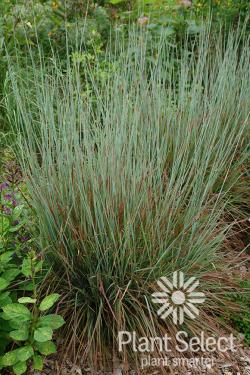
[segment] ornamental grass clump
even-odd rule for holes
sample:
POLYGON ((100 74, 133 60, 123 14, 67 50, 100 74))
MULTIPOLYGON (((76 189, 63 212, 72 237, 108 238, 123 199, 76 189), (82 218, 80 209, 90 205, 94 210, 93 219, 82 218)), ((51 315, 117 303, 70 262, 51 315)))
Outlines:
POLYGON ((173 271, 183 271, 186 277, 198 277, 207 299, 200 308, 200 316, 194 320, 186 316, 182 328, 191 334, 203 330, 219 333, 222 326, 217 317, 235 304, 230 301, 230 293, 238 287, 233 280, 236 259, 231 258, 228 243, 238 219, 245 220, 245 208, 247 204, 246 171, 250 95, 249 74, 249 50, 245 39, 231 34, 225 41, 220 34, 216 41, 205 31, 198 39, 181 47, 170 46, 164 37, 153 43, 147 34, 137 36, 132 32, 127 44, 117 41, 115 47, 107 53, 110 70, 98 80, 94 71, 102 68, 88 65, 82 57, 85 53, 80 50, 74 62, 68 55, 68 65, 65 71, 56 60, 48 66, 42 58, 40 68, 33 67, 26 80, 11 65, 9 73, 13 91, 11 103, 15 103, 15 111, 9 106, 9 115, 19 134, 19 156, 35 210, 39 219, 40 242, 51 267, 50 275, 44 286, 61 294, 60 313, 65 317, 64 353, 83 354, 98 367, 115 356, 126 363, 132 355, 137 358, 138 354, 126 349, 118 353, 117 335, 119 331, 136 331, 137 336, 174 336, 179 327, 172 322, 172 317, 159 318, 156 312, 159 306, 152 303, 151 293, 158 291, 157 280, 163 276, 171 278, 173 271))

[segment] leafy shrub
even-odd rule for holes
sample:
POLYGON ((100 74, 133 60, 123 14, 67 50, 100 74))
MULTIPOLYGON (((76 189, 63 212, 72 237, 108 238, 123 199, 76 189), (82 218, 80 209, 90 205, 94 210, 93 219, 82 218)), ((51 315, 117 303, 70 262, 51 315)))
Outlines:
MULTIPOLYGON (((42 1, 38 0, 32 1, 21 0, 17 2, 14 0, 3 0, 0 4, 0 52, 1 56, 0 67, 0 129, 5 131, 9 130, 9 126, 6 116, 5 109, 3 104, 4 96, 3 94, 7 71, 7 63, 6 48, 11 56, 18 56, 19 63, 23 64, 25 70, 29 64, 24 57, 27 56, 27 50, 32 47, 35 51, 36 41, 38 40, 47 59, 53 59, 53 53, 52 46, 56 47, 58 56, 60 56, 62 66, 67 63, 65 57, 67 54, 66 47, 67 41, 71 53, 74 53, 77 45, 81 42, 84 46, 82 52, 93 59, 98 55, 109 38, 111 25, 109 15, 105 9, 92 2, 87 5, 80 2, 70 1, 65 3, 65 1, 42 1)), ((35 57, 36 65, 40 62, 39 52, 35 57)))
MULTIPOLYGON (((154 332, 154 336, 173 335, 177 329, 168 318, 161 322, 149 300, 157 279, 171 274, 175 270, 183 270, 187 276, 195 275, 201 279, 203 289, 210 297, 201 314, 201 320, 194 323, 187 318, 184 326, 190 334, 214 321, 213 335, 216 331, 217 314, 230 307, 226 291, 231 289, 227 243, 231 227, 224 218, 235 210, 232 189, 245 184, 241 178, 243 165, 250 154, 245 145, 246 126, 249 120, 249 50, 246 42, 242 41, 242 51, 239 55, 238 35, 230 34, 226 41, 219 34, 216 41, 205 31, 195 42, 192 49, 172 46, 164 38, 152 46, 148 45, 147 34, 130 34, 128 48, 118 39, 115 48, 115 62, 112 54, 106 53, 118 68, 102 81, 96 79, 87 63, 83 67, 80 62, 62 71, 59 63, 52 72, 44 67, 33 71, 34 76, 27 86, 10 66, 10 75, 16 107, 9 107, 9 115, 19 133, 20 149, 19 153, 34 208, 40 220, 40 239, 52 267, 50 284, 63 296, 61 312, 67 320, 65 346, 70 350, 76 341, 78 351, 86 352, 96 365, 100 354, 103 361, 110 358, 110 348, 115 348, 118 330, 134 331, 143 336, 154 332), (81 76, 85 76, 92 84, 93 91, 87 96, 81 76), (154 52, 154 60, 146 59, 149 48, 154 52), (29 92, 30 82, 34 85, 33 93, 29 92), (220 298, 215 297, 220 289, 220 298)), ((130 353, 124 351, 121 357, 125 361, 130 353)), ((237 201, 246 200, 238 193, 237 201)))
POLYGON ((163 28, 168 35, 172 35, 176 34, 177 37, 182 39, 186 33, 193 34, 199 33, 204 26, 204 22, 209 19, 213 20, 212 28, 216 31, 217 26, 223 27, 225 31, 235 26, 240 22, 244 23, 249 14, 250 8, 249 1, 245 0, 239 0, 233 1, 229 0, 170 0, 166 1, 162 0, 138 0, 133 2, 110 0, 116 10, 116 16, 119 24, 135 21, 154 33, 161 33, 163 28))
POLYGON ((0 212, 1 216, 0 243, 0 248, 5 249, 11 247, 15 248, 15 250, 20 256, 23 249, 27 248, 27 244, 30 239, 29 234, 30 223, 29 222, 29 217, 32 218, 30 211, 25 200, 25 193, 22 186, 22 176, 20 168, 10 155, 5 152, 2 159, 7 159, 1 169, 3 171, 2 180, 0 184, 0 212))
POLYGON ((41 355, 48 355, 56 351, 56 347, 51 340, 53 332, 65 323, 59 315, 52 314, 46 315, 45 311, 51 308, 59 298, 59 294, 51 294, 47 296, 39 303, 39 297, 37 292, 38 276, 42 268, 43 262, 32 248, 32 240, 29 235, 27 217, 24 204, 22 204, 20 183, 21 177, 20 168, 13 162, 9 161, 5 168, 5 180, 0 183, 0 235, 0 369, 4 367, 12 367, 16 375, 26 373, 28 361, 32 359, 33 369, 41 370, 43 366, 43 359, 41 355))

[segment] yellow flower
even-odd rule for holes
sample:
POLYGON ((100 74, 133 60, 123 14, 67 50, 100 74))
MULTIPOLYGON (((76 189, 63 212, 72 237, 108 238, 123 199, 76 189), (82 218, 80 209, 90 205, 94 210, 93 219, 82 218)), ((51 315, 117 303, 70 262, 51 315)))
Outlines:
POLYGON ((58 4, 55 2, 53 2, 52 5, 52 9, 55 10, 58 8, 58 4))

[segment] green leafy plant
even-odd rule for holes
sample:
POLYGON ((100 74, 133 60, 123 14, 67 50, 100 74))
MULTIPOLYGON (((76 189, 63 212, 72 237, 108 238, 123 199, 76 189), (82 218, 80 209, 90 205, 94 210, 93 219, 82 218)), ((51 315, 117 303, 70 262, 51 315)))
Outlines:
POLYGON ((31 362, 34 369, 41 370, 43 366, 43 356, 56 352, 56 347, 52 340, 53 331, 61 327, 65 323, 60 315, 46 313, 59 298, 59 294, 50 294, 39 301, 37 289, 41 278, 43 262, 41 258, 32 248, 32 238, 29 232, 27 205, 22 197, 21 178, 20 168, 13 161, 9 161, 5 166, 3 175, 4 179, 0 185, 0 368, 11 367, 16 375, 26 373, 27 367, 31 362))
POLYGON ((2 312, 0 315, 0 341, 2 349, 5 353, 0 358, 0 368, 7 367, 11 367, 16 375, 24 374, 27 371, 28 361, 31 361, 32 367, 36 370, 42 370, 43 366, 43 356, 51 354, 56 352, 56 347, 52 340, 53 335, 53 331, 59 328, 64 324, 64 320, 60 315, 54 314, 46 314, 47 310, 51 309, 60 296, 56 293, 48 295, 39 303, 37 293, 37 285, 36 278, 37 274, 41 269, 43 261, 38 259, 35 252, 31 251, 24 258, 21 267, 18 268, 11 260, 13 252, 3 252, 0 256, 0 263, 1 267, 0 278, 0 308, 2 312), (26 296, 17 298, 10 287, 12 281, 21 282, 20 275, 26 276, 24 280, 31 280, 28 289, 31 289, 31 296, 26 296), (6 347, 12 343, 14 344, 15 349, 6 351, 6 347))

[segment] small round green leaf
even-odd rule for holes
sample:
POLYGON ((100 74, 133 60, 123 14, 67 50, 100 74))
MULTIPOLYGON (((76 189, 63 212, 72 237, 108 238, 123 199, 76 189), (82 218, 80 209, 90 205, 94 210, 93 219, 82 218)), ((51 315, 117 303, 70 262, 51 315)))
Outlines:
POLYGON ((26 373, 27 369, 27 367, 26 362, 18 362, 17 364, 13 366, 13 370, 15 375, 21 375, 25 373, 26 373))
POLYGON ((21 269, 24 276, 28 277, 32 275, 32 267, 31 260, 30 258, 26 258, 25 260, 24 258, 22 265, 22 269, 21 269))
POLYGON ((20 362, 24 362, 33 356, 34 352, 33 348, 30 346, 25 346, 9 352, 8 352, 2 357, 1 361, 1 365, 5 367, 10 366, 12 366, 20 362))
POLYGON ((38 326, 47 326, 51 328, 52 329, 57 329, 61 327, 65 322, 63 318, 59 315, 55 314, 50 314, 39 318, 38 322, 38 326))
POLYGON ((8 270, 4 272, 3 272, 2 276, 5 280, 10 281, 14 280, 19 273, 20 275, 20 271, 16 268, 13 268, 8 270))
POLYGON ((44 355, 48 355, 56 353, 56 347, 54 343, 50 341, 46 341, 48 342, 36 342, 36 346, 39 352, 44 355))
POLYGON ((21 304, 17 303, 12 303, 14 304, 9 304, 3 307, 3 310, 7 317, 8 317, 6 320, 18 319, 23 321, 27 321, 30 320, 31 313, 30 312, 27 307, 21 304))
POLYGON ((2 357, 1 361, 1 365, 5 367, 14 365, 14 364, 18 362, 18 361, 15 351, 10 351, 12 352, 8 352, 2 357))
POLYGON ((14 254, 14 251, 8 251, 0 255, 0 262, 3 263, 9 263, 11 259, 13 254, 14 254))
POLYGON ((53 332, 51 328, 46 326, 47 327, 43 327, 37 328, 34 332, 34 339, 39 342, 45 342, 52 339, 53 332))
POLYGON ((40 372, 43 368, 43 360, 41 356, 36 354, 33 357, 33 369, 36 370, 40 370, 40 372))
POLYGON ((27 340, 29 335, 29 331, 27 327, 23 327, 17 330, 11 331, 9 335, 11 338, 17 341, 23 341, 27 340))
POLYGON ((6 288, 7 288, 10 283, 5 279, 1 277, 0 278, 0 291, 5 289, 6 288))
POLYGON ((24 328, 28 329, 29 325, 30 322, 28 321, 29 322, 24 322, 21 320, 22 321, 15 319, 17 320, 10 320, 9 323, 10 327, 14 329, 14 330, 18 330, 22 328, 24 328))
POLYGON ((8 303, 9 305, 12 301, 9 295, 11 293, 9 292, 2 292, 4 293, 0 293, 0 308, 1 308, 7 305, 8 303))
POLYGON ((57 300, 59 299, 60 295, 56 293, 49 295, 44 298, 41 303, 39 307, 40 312, 41 311, 45 311, 52 307, 57 300))
POLYGON ((23 362, 27 360, 34 355, 34 351, 32 347, 33 346, 25 346, 15 350, 17 357, 20 362, 23 362))
POLYGON ((36 303, 37 300, 29 297, 22 297, 18 299, 18 302, 22 304, 30 303, 32 304, 36 303))

